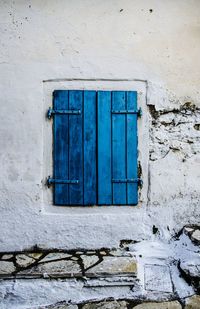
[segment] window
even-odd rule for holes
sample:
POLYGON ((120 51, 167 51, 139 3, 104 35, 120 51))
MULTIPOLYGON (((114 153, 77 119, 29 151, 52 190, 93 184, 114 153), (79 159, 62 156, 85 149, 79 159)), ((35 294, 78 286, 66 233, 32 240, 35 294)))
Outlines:
POLYGON ((48 183, 54 185, 54 205, 136 205, 138 202, 138 185, 139 181, 137 173, 137 117, 140 112, 137 108, 137 92, 133 91, 109 91, 55 90, 53 94, 53 109, 48 109, 48 117, 53 116, 53 165, 54 173, 53 178, 48 178, 48 183))

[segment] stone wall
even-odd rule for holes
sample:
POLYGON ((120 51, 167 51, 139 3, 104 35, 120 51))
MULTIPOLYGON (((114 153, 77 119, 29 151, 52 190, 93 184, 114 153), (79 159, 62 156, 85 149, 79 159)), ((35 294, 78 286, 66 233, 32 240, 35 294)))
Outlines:
POLYGON ((57 251, 42 251, 38 248, 31 252, 8 252, 0 255, 0 276, 1 280, 0 289, 0 308, 61 308, 81 308, 85 309, 102 308, 136 308, 169 309, 188 308, 195 309, 200 307, 200 299, 198 295, 200 291, 200 261, 199 257, 200 235, 200 228, 196 226, 187 226, 174 238, 169 241, 161 241, 157 235, 152 242, 143 241, 138 243, 123 241, 118 249, 85 250, 57 251))

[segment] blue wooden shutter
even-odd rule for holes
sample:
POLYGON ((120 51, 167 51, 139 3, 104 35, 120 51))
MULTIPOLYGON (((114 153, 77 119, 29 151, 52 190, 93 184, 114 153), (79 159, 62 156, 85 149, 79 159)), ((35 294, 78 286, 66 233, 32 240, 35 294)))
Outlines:
POLYGON ((137 92, 131 91, 99 91, 98 94, 98 171, 98 204, 103 205, 136 205, 138 202, 137 156, 137 92))
POLYGON ((57 90, 54 94, 53 108, 54 120, 54 204, 59 205, 133 205, 138 203, 137 154, 137 93, 133 91, 74 91, 57 90))
POLYGON ((93 205, 97 203, 96 200, 96 91, 73 91, 58 90, 54 92, 54 98, 53 105, 55 113, 54 118, 54 177, 55 181, 54 192, 54 203, 57 205, 93 205))

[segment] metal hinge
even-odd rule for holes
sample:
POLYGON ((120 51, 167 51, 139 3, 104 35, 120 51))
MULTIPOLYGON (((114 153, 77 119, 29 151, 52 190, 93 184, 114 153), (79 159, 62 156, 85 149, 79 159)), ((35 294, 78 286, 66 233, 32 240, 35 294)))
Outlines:
POLYGON ((139 186, 142 186, 143 182, 141 178, 135 178, 131 179, 112 179, 112 183, 138 183, 139 186))
POLYGON ((48 187, 53 184, 78 184, 79 182, 79 180, 72 180, 62 179, 58 179, 50 178, 50 175, 47 179, 47 185, 48 187))
POLYGON ((49 120, 52 116, 52 115, 57 114, 62 114, 75 115, 79 115, 81 114, 81 110, 55 110, 49 107, 48 111, 47 112, 47 116, 49 120))
POLYGON ((136 110, 112 110, 111 112, 114 114, 137 114, 139 118, 140 117, 142 116, 142 109, 140 108, 136 110))

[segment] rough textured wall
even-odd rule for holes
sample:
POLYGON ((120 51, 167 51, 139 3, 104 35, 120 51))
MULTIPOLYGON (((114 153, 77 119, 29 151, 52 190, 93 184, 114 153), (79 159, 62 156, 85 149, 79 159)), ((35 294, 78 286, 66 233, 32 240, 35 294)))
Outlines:
POLYGON ((0 62, 1 111, 0 138, 1 171, 0 180, 0 203, 2 221, 0 227, 0 251, 19 250, 37 245, 43 248, 87 248, 118 247, 121 239, 139 240, 151 238, 153 226, 158 228, 161 236, 168 237, 188 222, 194 223, 199 221, 198 197, 200 193, 199 184, 200 173, 199 136, 199 113, 200 101, 199 88, 200 66, 199 57, 200 43, 199 16, 200 2, 196 0, 159 1, 155 0, 94 1, 90 0, 80 1, 36 1, 0 1, 0 17, 1 21, 0 62), (52 214, 43 206, 44 178, 43 172, 45 163, 43 155, 45 138, 44 127, 44 80, 64 80, 69 78, 88 79, 131 79, 142 80, 146 85, 149 122, 145 124, 150 130, 150 136, 146 143, 146 151, 150 150, 148 163, 142 166, 142 174, 147 173, 148 179, 144 185, 148 187, 148 198, 137 207, 111 208, 68 209, 56 210, 52 214))
POLYGON ((108 309, 150 308, 155 309, 200 309, 200 264, 199 256, 200 242, 200 227, 186 226, 176 238, 166 241, 159 240, 156 234, 153 241, 142 241, 137 243, 133 241, 122 241, 118 249, 85 250, 53 251, 42 251, 38 248, 31 252, 8 252, 0 255, 0 309, 8 309, 29 308, 34 309, 51 308, 57 309, 84 308, 93 309, 97 308, 108 309))
POLYGON ((199 190, 199 172, 197 168, 199 164, 200 144, 199 124, 200 122, 200 109, 189 102, 186 103, 177 108, 156 111, 154 106, 150 107, 150 112, 152 116, 152 122, 150 132, 150 157, 152 178, 151 182, 152 198, 151 202, 155 205, 170 203, 175 200, 177 204, 186 201, 192 203, 193 200, 198 202, 199 190), (159 183, 155 180, 158 179, 159 183))

